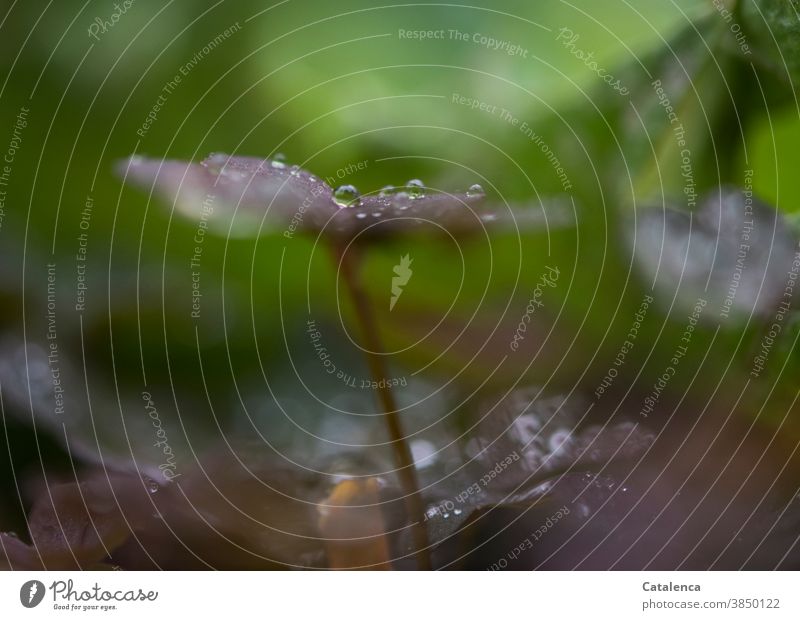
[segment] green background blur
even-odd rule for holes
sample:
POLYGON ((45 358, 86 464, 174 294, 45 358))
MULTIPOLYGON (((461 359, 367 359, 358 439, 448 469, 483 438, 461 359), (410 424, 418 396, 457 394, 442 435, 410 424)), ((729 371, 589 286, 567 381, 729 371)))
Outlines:
MULTIPOLYGON (((346 179, 366 192, 419 177, 432 186, 454 191, 480 181, 493 201, 522 201, 558 195, 562 188, 549 163, 516 128, 492 115, 451 103, 454 92, 503 107, 544 134, 572 179, 579 208, 579 225, 464 245, 463 288, 459 291, 461 260, 451 244, 393 239, 371 249, 364 266, 371 291, 382 296, 397 256, 412 252, 416 276, 402 299, 416 312, 408 319, 379 316, 391 349, 414 343, 459 294, 448 320, 459 327, 476 312, 491 326, 501 320, 514 326, 544 265, 557 264, 566 276, 552 304, 556 342, 536 367, 521 359, 491 381, 501 383, 545 381, 557 387, 596 383, 616 349, 643 294, 618 243, 616 225, 630 180, 620 176, 605 148, 626 151, 623 117, 605 113, 619 104, 592 72, 554 40, 555 31, 567 24, 607 70, 635 79, 637 59, 656 53, 673 37, 714 12, 706 0, 670 2, 520 1, 409 4, 385 7, 369 2, 161 2, 137 0, 97 42, 87 32, 96 19, 111 19, 112 2, 4 2, 0 11, 0 146, 5 147, 21 107, 31 110, 13 164, 0 240, 4 331, 41 338, 47 263, 58 264, 59 328, 65 354, 86 355, 90 390, 99 390, 94 416, 118 407, 115 393, 151 387, 184 404, 186 436, 213 434, 218 421, 236 428, 243 404, 231 388, 231 377, 256 385, 262 368, 275 377, 286 371, 285 340, 302 339, 309 290, 316 315, 335 321, 339 310, 335 271, 310 240, 205 238, 203 319, 198 324, 187 320, 191 304, 189 265, 197 223, 172 216, 160 201, 123 185, 113 172, 115 161, 133 154, 198 161, 213 151, 267 157, 277 152, 326 179, 348 164, 369 163, 346 179), (514 57, 469 41, 402 41, 397 29, 450 30, 483 34, 523 46, 529 58, 514 57), (166 100, 145 137, 136 135, 166 83, 216 36, 237 23, 241 28, 207 54, 166 100), (88 234, 87 311, 74 312, 77 239, 87 195, 94 201, 88 234)), ((800 134, 797 111, 778 109, 747 127, 748 152, 758 194, 788 212, 800 211, 800 161, 796 147, 800 134)), ((470 384, 487 378, 482 358, 465 359, 455 350, 440 358, 441 340, 423 344, 404 356, 410 365, 436 360, 427 373, 435 380, 462 369, 457 381, 470 384)), ((660 371, 685 318, 679 316, 647 329, 657 352, 644 366, 643 386, 660 371)), ((751 327, 719 335, 709 356, 708 386, 725 375, 727 362, 751 327)), ((31 441, 23 423, 8 423, 20 451, 31 441)), ((711 339, 711 333, 698 335, 698 357, 711 339)), ((107 444, 123 450, 110 429, 107 444)))

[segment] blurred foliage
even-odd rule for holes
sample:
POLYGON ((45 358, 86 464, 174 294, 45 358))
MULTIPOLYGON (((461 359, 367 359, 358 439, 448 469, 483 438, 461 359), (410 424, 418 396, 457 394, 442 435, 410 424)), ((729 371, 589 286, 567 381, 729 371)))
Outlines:
MULTIPOLYGON (((786 213, 800 212, 799 118, 794 84, 800 69, 800 35, 794 1, 741 2, 732 15, 743 24, 754 58, 745 57, 714 4, 705 0, 663 2, 526 1, 435 3, 379 7, 365 0, 336 2, 174 1, 139 0, 99 41, 87 36, 88 25, 112 12, 110 4, 33 0, 2 8, 0 47, 0 145, 6 142, 22 107, 30 110, 13 167, 0 240, 4 333, 17 334, 44 343, 47 263, 58 265, 58 336, 80 379, 84 354, 94 416, 108 416, 96 429, 80 423, 72 431, 90 444, 98 431, 111 456, 148 462, 147 450, 131 455, 127 433, 153 433, 142 420, 140 391, 150 388, 187 459, 222 429, 274 431, 276 449, 297 442, 269 396, 283 393, 300 415, 313 419, 322 406, 289 380, 288 351, 308 349, 303 333, 310 290, 315 318, 329 323, 330 338, 353 369, 362 364, 338 329, 340 306, 331 258, 310 239, 205 237, 203 248, 203 319, 189 322, 193 290, 189 271, 198 223, 175 217, 160 202, 124 185, 113 173, 114 162, 133 154, 198 161, 212 151, 267 157, 278 152, 325 179, 350 164, 368 162, 346 180, 367 191, 421 177, 429 186, 453 191, 480 182, 495 202, 515 201, 537 209, 539 200, 564 199, 564 186, 546 156, 518 127, 498 115, 453 103, 454 93, 482 101, 526 122, 558 156, 571 182, 576 225, 465 242, 463 258, 452 246, 423 239, 394 239, 372 249, 362 268, 371 293, 383 301, 392 266, 402 254, 414 256, 415 282, 403 295, 409 311, 390 316, 382 301, 378 314, 390 350, 408 347, 444 316, 445 334, 459 334, 474 315, 468 337, 489 347, 441 349, 442 339, 430 339, 401 357, 412 369, 423 367, 430 385, 502 387, 520 381, 558 388, 593 388, 615 354, 646 289, 631 264, 625 232, 636 207, 669 204, 687 208, 673 130, 651 84, 660 75, 687 129, 699 196, 726 182, 741 186, 744 169, 754 169, 754 191, 786 213), (511 358, 501 372, 487 377, 545 265, 557 265, 564 275, 547 302, 553 330, 543 337, 542 350, 511 358), (398 28, 482 33, 527 49, 527 59, 469 41, 401 40, 398 28), (564 24, 580 36, 578 45, 632 90, 628 99, 608 88, 586 64, 553 39, 564 24), (88 231, 86 312, 74 313, 77 240, 88 196, 93 203, 88 231), (138 134, 164 87, 187 70, 143 137, 138 134), (192 59, 227 28, 240 26, 189 70, 192 59)), ((763 326, 745 320, 722 332, 701 326, 679 380, 684 387, 701 372, 703 387, 743 381, 763 326)), ((645 390, 662 371, 687 320, 681 310, 664 308, 662 317, 644 324, 637 349, 628 360, 630 375, 645 390)), ((743 411, 781 425, 796 387, 786 380, 774 389, 766 381, 746 395, 743 411), (757 409, 769 393, 765 416, 757 409)), ((770 362, 776 367, 796 355, 789 345, 770 362)), ((355 407, 372 411, 371 394, 357 394, 355 407)), ((29 441, 16 442, 13 449, 36 454, 29 441)))

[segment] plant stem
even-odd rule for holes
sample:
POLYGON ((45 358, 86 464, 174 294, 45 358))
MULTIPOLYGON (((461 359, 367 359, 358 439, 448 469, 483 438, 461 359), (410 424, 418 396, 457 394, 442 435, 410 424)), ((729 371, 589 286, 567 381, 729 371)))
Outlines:
POLYGON ((388 377, 388 370, 384 358, 377 324, 368 298, 362 286, 357 270, 357 261, 353 259, 353 254, 357 249, 351 247, 349 255, 340 245, 335 245, 334 249, 340 265, 345 283, 361 325, 366 346, 364 351, 373 380, 378 384, 378 394, 391 442, 407 513, 412 521, 412 531, 418 570, 430 570, 432 566, 428 546, 427 529, 423 519, 424 507, 420 493, 413 458, 402 428, 395 400, 390 388, 383 380, 388 377))

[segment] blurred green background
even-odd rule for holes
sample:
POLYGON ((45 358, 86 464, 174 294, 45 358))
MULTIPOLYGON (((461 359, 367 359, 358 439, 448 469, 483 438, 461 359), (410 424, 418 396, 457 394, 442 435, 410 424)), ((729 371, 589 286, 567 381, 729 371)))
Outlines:
MULTIPOLYGON (((109 20, 116 9, 111 2, 4 2, 0 12, 0 148, 10 141, 20 109, 30 109, 10 174, 0 239, 5 337, 46 343, 47 264, 56 264, 60 352, 77 373, 69 396, 94 407, 68 407, 70 433, 88 445, 103 445, 104 456, 147 463, 147 451, 134 454, 137 434, 153 433, 141 415, 140 390, 152 391, 186 455, 214 440, 220 429, 270 428, 272 389, 289 399, 296 392, 286 351, 313 360, 303 333, 309 303, 353 367, 364 371, 343 335, 333 335, 340 311, 350 317, 347 301, 340 306, 333 266, 314 241, 267 236, 246 241, 207 236, 203 244, 203 318, 192 322, 190 266, 197 223, 173 216, 159 199, 123 185, 113 172, 115 162, 132 154, 198 161, 213 151, 266 157, 278 152, 325 179, 360 161, 368 165, 345 178, 366 192, 415 178, 450 192, 480 182, 493 203, 519 202, 530 207, 565 199, 563 186, 546 158, 520 130, 498 116, 452 103, 454 93, 502 107, 535 129, 557 154, 572 184, 567 214, 578 219, 563 226, 464 242, 464 263, 453 245, 428 239, 393 239, 371 248, 363 263, 369 290, 382 305, 393 265, 406 252, 414 256, 415 280, 402 299, 408 310, 391 316, 384 307, 378 313, 389 349, 408 347, 444 316, 444 328, 392 362, 416 370, 426 365, 421 395, 444 383, 456 389, 541 382, 556 390, 595 386, 615 354, 645 289, 632 270, 618 227, 633 205, 653 197, 632 191, 653 158, 650 148, 662 118, 653 119, 653 136, 644 134, 626 102, 556 40, 557 30, 568 25, 599 64, 636 90, 651 91, 643 66, 656 67, 668 41, 679 42, 669 52, 738 65, 724 41, 710 54, 722 30, 711 2, 577 1, 417 3, 384 7, 368 2, 285 1, 276 3, 136 0, 97 41, 88 31, 96 19, 109 20), (564 276, 550 299, 541 355, 518 356, 489 378, 488 369, 516 324, 545 265, 558 265, 564 276), (87 233, 87 308, 76 312, 76 254, 81 233, 87 233), (469 40, 406 40, 397 35, 400 29, 468 32, 469 40), (513 56, 472 41, 476 33, 521 46, 528 57, 513 56), (143 137, 136 134, 174 76, 183 75, 143 137), (469 323, 468 339, 493 346, 444 348, 469 323), (88 197, 93 201, 87 229, 80 228, 88 197)), ((747 166, 755 169, 755 191, 787 213, 800 210, 799 116, 793 106, 765 107, 752 84, 735 68, 728 74, 738 102, 761 110, 745 127, 747 166)), ((701 331, 679 387, 703 364, 704 387, 747 374, 746 355, 759 326, 742 324, 726 332, 701 331)), ((662 372, 686 317, 664 313, 639 338, 650 346, 638 349, 629 364, 642 368, 641 390, 662 372)), ((42 454, 27 431, 31 417, 23 394, 14 402, 5 373, 3 388, 10 432, 20 463, 36 463, 42 454)), ((684 102, 686 119, 710 114, 723 89, 697 76, 698 94, 684 102)), ((745 155, 741 148, 730 148, 721 177, 697 168, 700 190, 739 178, 745 155)), ((794 386, 775 383, 750 397, 790 398, 794 386)), ((719 139, 739 131, 723 113, 713 130, 719 139)), ((298 415, 315 419, 318 407, 298 397, 298 415)), ((272 430, 287 446, 296 440, 286 428, 272 430)), ((372 411, 371 394, 360 394, 356 407, 372 411)), ((38 423, 60 442, 57 423, 38 423)))

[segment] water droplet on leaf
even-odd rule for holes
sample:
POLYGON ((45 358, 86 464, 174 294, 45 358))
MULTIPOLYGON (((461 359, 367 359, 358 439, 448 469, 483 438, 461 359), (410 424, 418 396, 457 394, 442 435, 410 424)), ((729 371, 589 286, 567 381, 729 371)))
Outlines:
POLYGON ((417 179, 412 179, 406 183, 406 187, 408 191, 408 195, 413 199, 419 198, 423 196, 425 192, 425 185, 421 180, 417 179))
POLYGON ((222 177, 231 181, 237 182, 241 181, 247 177, 247 174, 239 170, 229 168, 225 168, 222 172, 222 177))
POLYGON ((408 202, 410 198, 409 193, 405 192, 406 191, 402 191, 395 194, 393 201, 395 204, 402 205, 408 202))
POLYGON ((483 188, 480 184, 473 184, 468 188, 467 193, 467 197, 480 197, 485 195, 485 192, 483 188))
POLYGON ((225 153, 211 153, 208 158, 199 164, 204 167, 214 176, 218 176, 222 168, 225 165, 229 158, 225 153))
POLYGON ((338 206, 343 208, 350 207, 354 207, 360 205, 360 194, 357 188, 352 185, 344 185, 337 187, 333 194, 334 200, 338 206))
POLYGON ((210 154, 208 158, 202 163, 204 164, 209 163, 214 164, 219 166, 225 164, 229 158, 227 154, 219 152, 215 152, 210 154))

